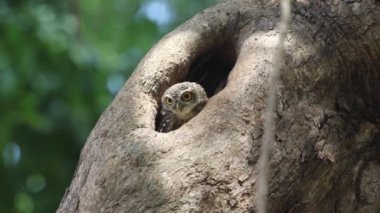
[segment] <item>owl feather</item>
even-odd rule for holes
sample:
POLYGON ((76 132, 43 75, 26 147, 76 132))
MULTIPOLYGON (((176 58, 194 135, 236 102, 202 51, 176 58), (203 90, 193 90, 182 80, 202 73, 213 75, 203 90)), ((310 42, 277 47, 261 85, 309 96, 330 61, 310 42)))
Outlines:
POLYGON ((206 93, 202 86, 196 83, 190 82, 184 82, 175 84, 167 89, 164 93, 161 100, 162 107, 161 108, 160 115, 158 120, 157 131, 162 132, 168 132, 176 129, 191 119, 199 113, 204 107, 208 100, 206 93))

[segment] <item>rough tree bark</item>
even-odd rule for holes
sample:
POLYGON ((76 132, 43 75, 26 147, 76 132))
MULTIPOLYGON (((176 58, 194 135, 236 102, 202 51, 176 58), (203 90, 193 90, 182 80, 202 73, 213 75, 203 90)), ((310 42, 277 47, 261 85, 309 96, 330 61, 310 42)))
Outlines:
MULTIPOLYGON (((267 79, 273 68, 272 57, 278 35, 279 1, 232 0, 203 11, 166 36, 148 53, 95 126, 83 149, 76 173, 59 207, 58 212, 252 212, 255 208, 255 183, 257 171, 257 162, 263 129, 263 112, 265 107, 267 79), (203 83, 205 88, 228 75, 228 83, 222 91, 214 95, 211 88, 206 88, 212 97, 207 105, 197 116, 177 130, 167 133, 159 133, 155 131, 156 116, 159 109, 159 99, 164 90, 176 82, 187 80, 196 80, 196 74, 190 72, 199 66, 197 73, 209 73, 203 83)), ((285 65, 279 85, 276 124, 276 137, 270 160, 268 203, 269 212, 380 212, 380 3, 376 0, 298 0, 292 2, 292 24, 285 44, 286 52, 285 65)))

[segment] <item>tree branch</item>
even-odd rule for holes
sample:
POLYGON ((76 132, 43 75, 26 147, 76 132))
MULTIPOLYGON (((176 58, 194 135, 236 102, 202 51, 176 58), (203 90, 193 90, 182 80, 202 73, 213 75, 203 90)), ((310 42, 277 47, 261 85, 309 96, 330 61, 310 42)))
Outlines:
POLYGON ((279 37, 275 52, 274 53, 274 68, 269 81, 268 99, 267 104, 265 120, 264 127, 264 132, 263 141, 261 149, 260 157, 258 161, 259 169, 258 173, 257 192, 257 203, 256 208, 259 213, 267 213, 266 203, 267 204, 268 178, 269 162, 269 156, 271 149, 271 144, 274 139, 275 131, 275 123, 274 118, 276 107, 276 99, 277 83, 280 76, 280 70, 283 65, 284 61, 284 44, 288 29, 290 20, 291 13, 290 4, 290 0, 281 0, 281 17, 279 37))

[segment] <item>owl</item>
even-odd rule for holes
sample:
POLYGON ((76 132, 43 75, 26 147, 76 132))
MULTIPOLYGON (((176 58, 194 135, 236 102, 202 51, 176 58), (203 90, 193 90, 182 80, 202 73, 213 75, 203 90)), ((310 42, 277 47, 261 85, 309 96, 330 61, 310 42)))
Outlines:
POLYGON ((159 122, 156 129, 160 132, 168 132, 174 130, 178 128, 185 123, 198 114, 203 108, 207 102, 208 98, 206 93, 202 86, 196 83, 190 82, 181 82, 173 85, 165 91, 161 99, 162 107, 161 109, 159 122))

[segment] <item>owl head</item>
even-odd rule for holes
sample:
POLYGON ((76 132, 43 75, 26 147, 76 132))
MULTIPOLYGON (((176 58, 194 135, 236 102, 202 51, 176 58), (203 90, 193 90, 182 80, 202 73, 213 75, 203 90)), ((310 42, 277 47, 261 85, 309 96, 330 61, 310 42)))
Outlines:
POLYGON ((208 99, 203 87, 196 83, 190 82, 184 82, 175 84, 169 88, 165 91, 162 97, 162 105, 163 109, 170 111, 176 115, 178 119, 186 121, 190 119, 196 115, 203 108, 206 103, 208 99))

